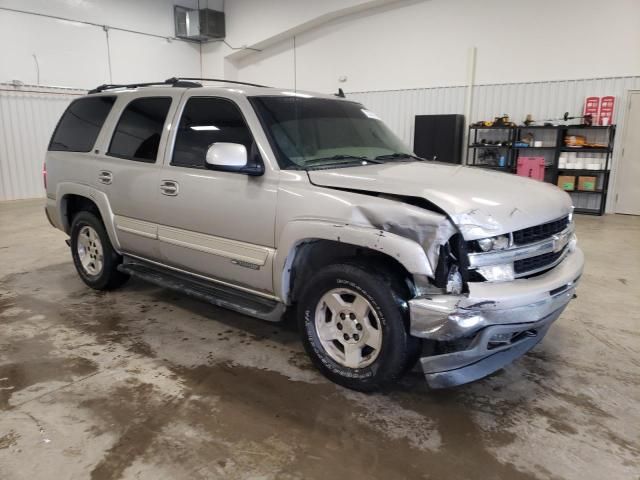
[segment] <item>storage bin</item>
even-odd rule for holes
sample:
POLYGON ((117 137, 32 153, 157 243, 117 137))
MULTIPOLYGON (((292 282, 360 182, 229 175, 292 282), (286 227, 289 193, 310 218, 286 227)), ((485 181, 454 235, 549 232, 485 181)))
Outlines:
POLYGON ((517 175, 532 178, 537 180, 544 181, 545 165, 545 161, 544 157, 519 157, 517 163, 517 175))

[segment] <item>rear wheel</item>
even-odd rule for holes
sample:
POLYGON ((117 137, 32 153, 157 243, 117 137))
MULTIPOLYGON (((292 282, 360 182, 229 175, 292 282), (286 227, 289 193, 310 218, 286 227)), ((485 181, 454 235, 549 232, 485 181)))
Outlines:
POLYGON ((92 213, 84 211, 79 213, 74 217, 71 228, 71 252, 76 269, 82 280, 90 287, 100 290, 110 290, 118 287, 128 280, 128 276, 117 270, 118 265, 122 262, 122 257, 114 250, 101 220, 92 213))
POLYGON ((402 304, 403 300, 398 288, 381 275, 359 266, 349 265, 332 265, 318 272, 310 281, 301 296, 299 322, 305 348, 316 366, 323 374, 336 383, 355 390, 368 391, 379 389, 398 380, 414 360, 418 340, 408 334, 402 304))

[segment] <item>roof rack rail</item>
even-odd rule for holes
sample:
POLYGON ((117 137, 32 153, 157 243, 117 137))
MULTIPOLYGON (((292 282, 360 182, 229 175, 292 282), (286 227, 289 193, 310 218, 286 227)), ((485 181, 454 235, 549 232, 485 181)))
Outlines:
POLYGON ((237 84, 257 87, 266 88, 270 88, 270 87, 263 85, 252 83, 233 80, 220 79, 214 78, 203 78, 183 77, 179 77, 174 80, 198 81, 209 81, 225 83, 237 84))
POLYGON ((192 88, 202 87, 201 81, 208 81, 235 84, 266 88, 270 88, 266 86, 253 83, 231 80, 211 78, 176 77, 173 77, 164 81, 158 82, 135 83, 129 84, 103 84, 89 91, 89 94, 99 93, 107 90, 116 89, 122 89, 155 86, 162 86, 169 85, 173 87, 192 88))
POLYGON ((173 77, 164 81, 158 82, 135 83, 129 84, 103 84, 89 91, 89 94, 99 93, 106 90, 126 88, 132 88, 154 86, 158 86, 169 85, 173 87, 194 88, 203 86, 201 84, 196 82, 186 81, 183 79, 173 77))

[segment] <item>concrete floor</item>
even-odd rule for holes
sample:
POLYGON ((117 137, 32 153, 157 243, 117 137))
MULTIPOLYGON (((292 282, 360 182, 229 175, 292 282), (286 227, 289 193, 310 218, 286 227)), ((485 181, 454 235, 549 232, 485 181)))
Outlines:
POLYGON ((134 280, 115 293, 97 293, 87 288, 76 275, 62 233, 48 226, 39 201, 0 203, 0 479, 66 479, 337 478, 341 478, 570 479, 640 479, 640 216, 578 217, 578 237, 588 262, 578 296, 541 344, 521 360, 483 381, 448 391, 429 391, 418 374, 412 374, 390 393, 366 395, 332 385, 312 369, 291 326, 259 322, 134 280))

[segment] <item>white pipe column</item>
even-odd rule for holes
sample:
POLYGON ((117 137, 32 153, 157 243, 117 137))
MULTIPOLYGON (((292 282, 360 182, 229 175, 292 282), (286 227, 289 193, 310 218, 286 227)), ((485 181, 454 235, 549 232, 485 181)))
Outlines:
MULTIPOLYGON (((467 62, 467 74, 465 98, 464 112, 466 123, 465 127, 471 124, 472 120, 472 115, 473 93, 475 85, 476 60, 477 54, 477 47, 473 46, 468 49, 467 62)), ((466 157, 468 150, 467 146, 469 141, 468 136, 468 128, 465 128, 465 133, 463 136, 464 140, 464 147, 463 154, 465 159, 463 163, 466 164, 466 157)))

